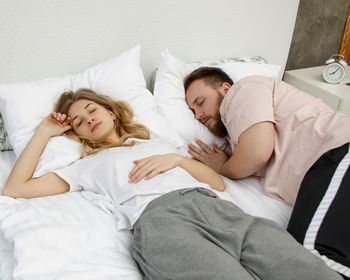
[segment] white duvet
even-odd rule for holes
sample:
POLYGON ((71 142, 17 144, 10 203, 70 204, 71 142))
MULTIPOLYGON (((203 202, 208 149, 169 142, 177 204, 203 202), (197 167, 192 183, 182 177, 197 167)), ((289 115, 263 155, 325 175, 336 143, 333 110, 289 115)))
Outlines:
MULTIPOLYGON (((14 279, 18 280, 63 279, 85 280, 94 279, 142 279, 136 264, 129 255, 128 247, 131 233, 127 231, 117 231, 115 226, 113 217, 90 203, 81 196, 79 192, 75 192, 54 196, 32 199, 14 199, 0 195, 0 280, 14 279)), ((235 203, 248 213, 273 220, 286 228, 291 211, 290 207, 265 195, 259 184, 253 179, 233 181, 225 178, 226 191, 235 203)), ((6 152, 0 154, 0 188, 4 183, 8 173, 14 161, 12 153, 6 152)))

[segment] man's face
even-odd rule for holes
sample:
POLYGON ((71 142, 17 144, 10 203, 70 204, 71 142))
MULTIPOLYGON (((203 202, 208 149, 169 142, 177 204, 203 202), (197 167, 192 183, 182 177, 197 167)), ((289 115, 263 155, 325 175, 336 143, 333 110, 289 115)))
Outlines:
POLYGON ((222 123, 219 109, 224 96, 230 86, 225 83, 220 88, 216 89, 208 85, 202 80, 196 80, 189 86, 186 92, 186 101, 188 106, 195 113, 195 118, 207 127, 211 132, 217 136, 222 137, 226 135, 227 133, 226 129, 223 123, 222 123))

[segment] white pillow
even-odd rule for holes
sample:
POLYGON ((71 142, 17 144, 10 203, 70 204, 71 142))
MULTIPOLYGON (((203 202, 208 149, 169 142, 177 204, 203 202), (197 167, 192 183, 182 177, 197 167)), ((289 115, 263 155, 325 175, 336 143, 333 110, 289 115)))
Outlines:
POLYGON ((239 62, 228 62, 230 63, 225 63, 217 67, 219 67, 220 68, 228 74, 234 82, 236 82, 241 79, 248 76, 257 75, 266 76, 276 78, 278 77, 280 69, 280 65, 266 64, 251 63, 239 62))
MULTIPOLYGON (((40 122, 53 110, 55 103, 62 92, 66 90, 76 90, 83 87, 91 89, 102 94, 108 95, 117 100, 127 101, 132 107, 136 116, 136 120, 146 125, 154 135, 172 140, 173 144, 179 146, 183 142, 176 133, 170 129, 164 119, 157 113, 154 99, 151 93, 146 89, 146 85, 140 64, 140 45, 132 49, 122 54, 95 66, 91 67, 76 75, 68 75, 62 78, 47 79, 30 83, 8 84, 0 84, 0 108, 7 130, 11 144, 17 157, 21 154, 27 143, 31 138, 40 122)), ((80 143, 63 136, 51 138, 39 161, 34 176, 40 176, 50 171, 66 166, 80 157, 80 143)))
MULTIPOLYGON (((156 75, 154 87, 154 95, 157 105, 158 111, 187 143, 192 143, 197 138, 209 145, 214 143, 223 149, 225 145, 224 139, 216 137, 202 124, 195 118, 193 113, 188 107, 185 100, 185 95, 183 83, 185 77, 198 67, 211 64, 208 62, 203 64, 199 63, 187 64, 174 56, 166 49, 161 52, 161 60, 156 75)), ((251 75, 263 75, 273 77, 278 77, 280 66, 267 64, 238 62, 224 62, 222 63, 215 63, 214 67, 219 67, 229 75, 234 82, 244 77, 251 75)))

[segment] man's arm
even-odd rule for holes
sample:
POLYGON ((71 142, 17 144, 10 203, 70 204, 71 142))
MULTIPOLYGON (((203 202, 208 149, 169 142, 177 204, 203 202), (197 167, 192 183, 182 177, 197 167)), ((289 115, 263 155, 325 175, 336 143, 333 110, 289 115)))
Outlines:
POLYGON ((261 122, 263 123, 258 123, 250 127, 239 136, 238 143, 235 148, 233 154, 221 167, 219 173, 231 179, 238 179, 247 177, 258 171, 265 166, 273 153, 275 132, 274 124, 271 122, 261 122))
POLYGON ((238 179, 247 177, 253 174, 265 166, 273 153, 275 131, 273 122, 261 122, 250 127, 241 134, 238 139, 238 143, 235 148, 232 156, 228 158, 225 153, 215 146, 213 150, 202 142, 197 140, 197 142, 200 146, 200 148, 190 144, 189 147, 189 153, 196 159, 211 167, 219 173, 231 179, 238 179))

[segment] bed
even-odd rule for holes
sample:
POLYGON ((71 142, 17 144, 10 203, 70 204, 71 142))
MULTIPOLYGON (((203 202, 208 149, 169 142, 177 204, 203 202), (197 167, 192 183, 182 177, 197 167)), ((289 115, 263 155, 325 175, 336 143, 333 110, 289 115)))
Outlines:
MULTIPOLYGON (((184 75, 200 65, 216 65, 226 70, 235 80, 250 74, 263 74, 282 78, 289 50, 299 1, 295 0, 280 1, 276 0, 263 1, 253 0, 242 1, 230 0, 208 1, 133 0, 129 1, 95 0, 55 1, 33 0, 27 1, 5 0, 1 2, 0 33, 0 110, 8 135, 0 156, 0 189, 2 188, 14 163, 43 116, 51 109, 58 92, 67 88, 92 87, 105 93, 118 92, 115 98, 128 101, 132 106, 138 119, 148 125, 155 136, 166 138, 183 151, 187 143, 198 137, 211 144, 221 139, 213 139, 205 128, 196 121, 184 105, 182 82, 184 75)), ((15 199, 0 195, 0 279, 142 279, 137 266, 129 255, 128 248, 131 233, 127 231, 116 231, 112 215, 88 202, 78 191, 55 196, 32 199, 15 199)), ((228 198, 248 213, 273 220, 286 228, 291 211, 290 207, 266 195, 256 180, 252 178, 234 181, 224 178, 228 198)), ((36 171, 37 176, 75 159, 79 153, 79 148, 64 137, 58 138, 51 142, 51 148, 44 151, 42 160, 36 171), (53 157, 53 152, 59 153, 60 157, 53 157)))

